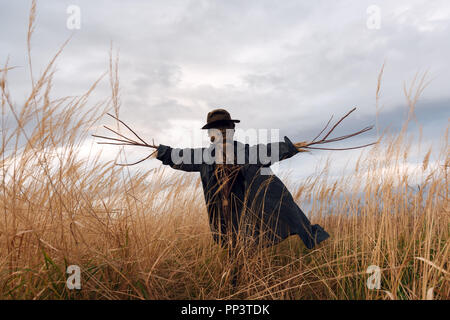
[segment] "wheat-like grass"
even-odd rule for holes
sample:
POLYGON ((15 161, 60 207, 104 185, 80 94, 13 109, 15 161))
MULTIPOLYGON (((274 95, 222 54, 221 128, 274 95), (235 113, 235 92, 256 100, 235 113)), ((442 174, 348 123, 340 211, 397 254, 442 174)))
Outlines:
MULTIPOLYGON (((89 162, 78 157, 83 142, 108 110, 118 117, 120 108, 117 60, 110 59, 111 98, 91 106, 88 99, 98 82, 94 83, 82 96, 50 99, 56 55, 40 75, 33 74, 33 86, 23 106, 15 104, 9 92, 8 73, 15 70, 6 63, 1 69, 1 123, 0 258, 0 298, 7 299, 327 299, 448 299, 450 295, 449 277, 448 128, 442 138, 441 151, 430 161, 430 150, 423 154, 423 165, 406 172, 411 150, 409 142, 411 138, 405 129, 397 134, 384 133, 379 143, 361 152, 352 174, 331 180, 328 174, 330 163, 291 189, 297 203, 311 202, 310 220, 322 225, 332 237, 313 250, 308 251, 297 237, 292 237, 272 248, 259 250, 250 256, 241 251, 239 261, 241 268, 236 288, 229 283, 234 265, 227 257, 227 253, 212 241, 198 177, 162 168, 143 173, 132 173, 125 167, 116 167, 113 162, 101 163, 97 155, 89 162), (80 265, 82 272, 82 290, 67 290, 65 268, 72 264, 80 265), (366 285, 368 265, 377 265, 382 269, 381 290, 369 290, 366 285)), ((414 108, 426 82, 423 77, 404 91, 411 111, 404 128, 413 117, 414 108)), ((29 42, 35 21, 30 17, 29 42)))

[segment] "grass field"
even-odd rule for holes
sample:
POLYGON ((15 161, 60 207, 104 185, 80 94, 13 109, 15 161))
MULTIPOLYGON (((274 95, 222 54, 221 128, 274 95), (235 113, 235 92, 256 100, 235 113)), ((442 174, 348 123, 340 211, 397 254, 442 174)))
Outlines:
MULTIPOLYGON (((226 252, 213 242, 210 232, 199 177, 162 167, 149 172, 131 173, 127 168, 115 166, 113 161, 104 164, 93 154, 89 162, 78 156, 85 140, 101 122, 106 111, 119 112, 117 62, 111 58, 110 72, 111 97, 96 105, 88 105, 88 97, 95 89, 96 83, 83 96, 52 99, 50 94, 54 72, 53 60, 42 73, 34 78, 32 88, 24 104, 17 105, 9 93, 7 72, 15 72, 6 65, 2 66, 0 76, 2 119, 1 129, 0 248, 0 299, 446 299, 450 298, 448 178, 449 161, 447 128, 445 135, 435 138, 441 141, 441 150, 434 150, 437 160, 430 162, 431 150, 424 150, 421 155, 422 165, 412 168, 408 164, 412 156, 411 144, 418 141, 420 135, 411 136, 407 129, 412 117, 406 120, 400 132, 384 135, 379 144, 362 151, 352 174, 333 180, 328 177, 329 164, 316 174, 302 181, 291 181, 291 191, 299 205, 311 202, 310 221, 321 224, 332 236, 314 250, 307 250, 298 237, 292 237, 271 249, 262 249, 250 257, 242 255, 243 266, 236 287, 230 284, 230 273, 233 267, 226 257, 226 252), (66 286, 66 267, 77 264, 81 269, 81 290, 69 290, 66 286), (365 272, 371 264, 381 268, 381 286, 379 290, 368 289, 366 283, 370 274, 365 272)), ((405 93, 411 116, 424 83, 418 78, 405 93)), ((34 21, 33 10, 30 19, 30 40, 34 21)))

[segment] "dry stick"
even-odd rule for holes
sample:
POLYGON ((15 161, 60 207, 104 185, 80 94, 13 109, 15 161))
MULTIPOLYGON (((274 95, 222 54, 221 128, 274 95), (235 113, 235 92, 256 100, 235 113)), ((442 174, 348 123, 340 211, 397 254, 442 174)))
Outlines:
MULTIPOLYGON (((126 146, 139 146, 144 147, 157 148, 153 140, 153 145, 148 144, 138 135, 124 122, 110 113, 106 113, 110 116, 121 123, 139 139, 142 143, 139 142, 127 137, 112 129, 106 126, 103 126, 107 129, 120 137, 124 138, 126 140, 111 137, 96 135, 92 135, 92 136, 112 141, 119 141, 117 142, 96 142, 99 144, 119 145, 126 146)), ((146 160, 156 153, 157 149, 151 153, 151 154, 144 158, 140 160, 133 163, 128 164, 124 164, 116 163, 116 165, 123 166, 130 166, 138 164, 146 160)))
POLYGON ((356 110, 356 107, 351 110, 336 123, 324 137, 322 140, 325 140, 339 124, 347 117, 353 112, 356 110))
POLYGON ((97 142, 97 144, 101 144, 116 145, 130 146, 145 147, 149 147, 146 145, 140 144, 124 143, 119 143, 103 142, 97 142))
MULTIPOLYGON (((367 127, 357 132, 353 133, 327 140, 314 143, 315 144, 321 144, 334 142, 344 140, 357 135, 361 134, 370 130, 374 127, 372 125, 371 127, 367 127)), ((308 144, 308 146, 311 145, 313 144, 308 144)))
POLYGON ((332 115, 329 120, 325 126, 321 131, 312 141, 313 143, 318 137, 319 139, 319 137, 325 130, 326 129, 333 118, 333 115, 332 115))
POLYGON ((110 131, 111 131, 116 134, 120 136, 121 137, 122 137, 127 140, 134 143, 138 143, 138 142, 127 137, 119 133, 108 127, 104 125, 103 127, 110 131))
POLYGON ((140 141, 146 145, 148 144, 142 139, 127 125, 122 121, 113 115, 109 113, 107 113, 107 114, 115 119, 121 123, 135 135, 140 141))
POLYGON ((370 130, 374 127, 372 126, 368 126, 370 127, 366 127, 360 131, 359 131, 355 133, 350 134, 342 136, 327 140, 325 141, 332 142, 343 140, 354 136, 365 132, 370 130))
MULTIPOLYGON (((151 145, 147 143, 141 138, 127 125, 121 120, 108 113, 108 115, 109 115, 117 120, 121 123, 126 126, 126 128, 130 130, 142 143, 140 143, 131 139, 126 137, 127 141, 122 140, 108 137, 102 136, 96 136, 99 137, 112 140, 118 140, 124 142, 128 142, 130 146, 131 145, 136 145, 149 147, 153 148, 157 148, 157 146, 153 144, 154 145, 151 145)), ((121 134, 116 131, 112 129, 108 128, 111 131, 116 134, 120 136, 122 136, 121 134)))
POLYGON ((158 151, 156 150, 154 151, 148 156, 136 162, 129 164, 122 164, 116 163, 116 165, 123 166, 130 166, 138 164, 148 159, 156 152, 158 151))
MULTIPOLYGON (((344 119, 357 109, 354 108, 348 112, 334 124, 332 128, 327 132, 323 138, 318 141, 315 140, 319 138, 329 125, 334 116, 331 117, 325 126, 317 136, 310 142, 300 142, 293 145, 301 152, 309 151, 305 149, 318 150, 331 150, 335 151, 342 150, 349 150, 361 148, 376 144, 379 141, 354 147, 340 148, 335 148, 313 147, 313 145, 324 144, 340 141, 359 135, 373 129, 373 126, 366 127, 356 132, 334 138, 327 139, 330 135, 344 119)), ((112 129, 104 125, 106 129, 114 133, 123 139, 97 135, 91 135, 95 137, 109 140, 115 142, 96 142, 99 144, 104 144, 126 146, 135 146, 148 147, 157 149, 157 147, 152 139, 153 144, 151 145, 147 143, 123 121, 108 112, 107 114, 121 123, 139 139, 142 143, 139 142, 127 137, 112 129)), ((115 164, 122 166, 129 166, 141 163, 151 157, 157 150, 155 150, 148 156, 136 162, 129 164, 115 164)))
POLYGON ((372 143, 371 143, 359 146, 354 147, 342 148, 328 148, 312 147, 308 147, 309 149, 322 150, 334 150, 338 151, 343 150, 349 150, 361 148, 376 144, 378 142, 374 142, 372 143))
POLYGON ((129 141, 115 138, 103 136, 93 134, 92 136, 94 137, 106 139, 111 140, 127 143, 127 144, 131 145, 140 144, 138 143, 130 143, 129 141))
POLYGON ((315 141, 325 130, 328 126, 332 118, 331 117, 323 130, 309 143, 302 142, 294 144, 298 151, 304 152, 308 150, 305 149, 326 150, 349 150, 361 148, 376 144, 379 141, 359 146, 344 148, 332 148, 312 147, 312 145, 323 144, 344 140, 361 134, 370 130, 373 129, 373 126, 369 126, 362 129, 356 132, 349 134, 330 139, 327 138, 343 120, 349 116, 353 112, 357 109, 355 108, 352 109, 340 119, 334 125, 321 140, 315 141))

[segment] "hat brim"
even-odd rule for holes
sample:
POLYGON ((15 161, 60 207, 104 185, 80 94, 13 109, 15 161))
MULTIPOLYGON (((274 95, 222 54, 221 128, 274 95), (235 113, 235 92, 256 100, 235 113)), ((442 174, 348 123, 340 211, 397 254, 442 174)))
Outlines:
POLYGON ((232 119, 230 120, 218 120, 208 123, 201 128, 202 129, 208 129, 213 128, 219 125, 227 124, 231 122, 235 123, 239 123, 241 121, 236 119, 232 119))

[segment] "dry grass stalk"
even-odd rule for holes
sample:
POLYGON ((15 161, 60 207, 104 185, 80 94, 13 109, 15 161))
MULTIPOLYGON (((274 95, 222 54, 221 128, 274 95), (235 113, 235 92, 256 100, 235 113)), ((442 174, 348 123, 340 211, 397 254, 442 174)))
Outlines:
MULTIPOLYGON (((411 169, 411 145, 405 142, 413 139, 406 131, 384 136, 382 142, 371 148, 363 149, 351 174, 332 179, 329 174, 331 162, 327 162, 314 173, 291 188, 294 198, 303 206, 310 203, 309 216, 312 222, 321 224, 332 236, 325 244, 309 252, 295 236, 270 249, 261 249, 252 257, 242 255, 243 269, 236 289, 231 286, 228 273, 233 268, 224 251, 212 241, 199 179, 192 175, 171 174, 163 168, 143 173, 124 174, 127 169, 100 161, 98 154, 88 159, 78 157, 88 135, 102 119, 106 109, 118 113, 119 100, 108 98, 104 105, 88 104, 88 98, 96 83, 81 97, 49 99, 54 68, 34 68, 45 72, 35 77, 35 84, 23 105, 16 105, 9 93, 8 64, 1 66, 0 103, 1 107, 0 184, 0 299, 322 299, 450 299, 449 263, 450 249, 448 194, 448 127, 443 129, 441 149, 420 155, 424 163, 411 169), (73 264, 79 265, 82 271, 82 290, 69 290, 66 286, 66 267, 73 264), (368 265, 378 265, 381 270, 381 290, 371 290, 366 287, 368 265)), ((418 97, 415 91, 406 90, 405 94, 412 111, 418 97)), ((137 137, 130 140, 142 143, 137 137)), ((118 83, 113 81, 115 92, 118 83)))

